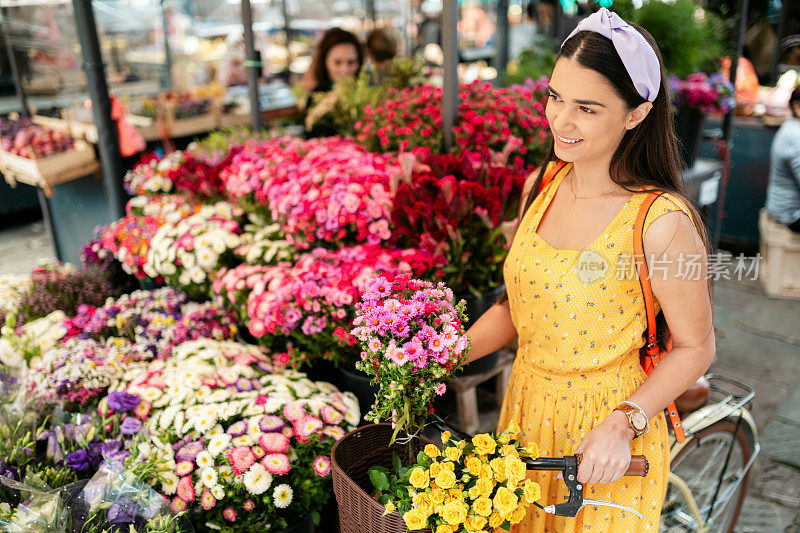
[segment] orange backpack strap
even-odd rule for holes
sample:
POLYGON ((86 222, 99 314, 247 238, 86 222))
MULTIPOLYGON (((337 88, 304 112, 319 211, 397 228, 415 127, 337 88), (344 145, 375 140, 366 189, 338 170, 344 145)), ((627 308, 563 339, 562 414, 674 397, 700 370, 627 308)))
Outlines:
POLYGON ((549 163, 541 182, 537 195, 543 191, 550 183, 557 174, 569 164, 563 161, 553 161, 549 163))
MULTIPOLYGON (((636 265, 644 299, 647 323, 646 343, 644 348, 646 355, 641 362, 646 374, 649 375, 661 360, 661 352, 658 345, 656 327, 656 316, 653 296, 647 263, 643 247, 643 233, 645 220, 652 205, 663 192, 657 190, 649 193, 642 204, 637 215, 634 228, 634 249, 636 265)), ((683 428, 674 400, 667 408, 667 413, 678 442, 682 443, 685 439, 683 428)), ((667 353, 671 348, 671 338, 667 347, 667 353)))

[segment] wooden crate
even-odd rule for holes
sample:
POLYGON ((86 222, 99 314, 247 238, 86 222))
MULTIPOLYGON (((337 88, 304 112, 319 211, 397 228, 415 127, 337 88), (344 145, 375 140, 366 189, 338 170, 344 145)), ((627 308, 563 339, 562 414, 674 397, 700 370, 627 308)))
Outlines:
POLYGON ((26 158, 0 150, 0 168, 7 182, 13 187, 19 182, 41 187, 49 198, 53 195, 53 186, 81 177, 95 173, 101 168, 96 158, 94 148, 86 142, 81 140, 75 140, 73 150, 56 154, 43 158, 26 158))
POLYGON ((760 251, 761 263, 759 269, 759 276, 766 293, 769 297, 791 299, 800 298, 800 234, 794 233, 785 226, 774 222, 763 207, 759 217, 760 243, 760 251))
POLYGON ((33 123, 52 130, 62 132, 75 139, 82 139, 92 144, 97 144, 98 140, 97 126, 93 123, 88 123, 68 118, 49 117, 38 115, 34 115, 31 119, 33 123))

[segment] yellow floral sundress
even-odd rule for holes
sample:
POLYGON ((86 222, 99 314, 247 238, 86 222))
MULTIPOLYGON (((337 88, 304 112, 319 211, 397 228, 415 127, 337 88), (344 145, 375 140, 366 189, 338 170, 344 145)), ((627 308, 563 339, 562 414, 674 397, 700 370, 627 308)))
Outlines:
MULTIPOLYGON (((503 429, 513 420, 520 424, 523 443, 536 442, 541 456, 561 456, 574 453, 584 436, 642 384, 645 378, 638 356, 647 322, 642 293, 633 265, 633 229, 638 210, 647 194, 635 193, 602 233, 582 251, 555 249, 537 234, 537 226, 567 171, 562 172, 542 191, 525 214, 505 262, 504 271, 512 318, 519 336, 519 347, 497 427, 503 429)), ((532 507, 523 521, 512 528, 512 533, 563 533, 592 531, 597 533, 656 532, 669 474, 668 433, 663 412, 650 421, 650 431, 631 443, 631 453, 645 455, 651 464, 647 477, 625 477, 614 483, 585 485, 585 498, 612 501, 634 508, 644 516, 644 521, 628 512, 601 506, 585 506, 575 518, 554 516, 532 507)), ((541 505, 561 503, 567 499, 568 490, 553 472, 532 472, 528 475, 542 487, 541 505)), ((676 196, 664 194, 653 203, 644 225, 645 231, 657 217, 674 210, 689 211, 676 196)))

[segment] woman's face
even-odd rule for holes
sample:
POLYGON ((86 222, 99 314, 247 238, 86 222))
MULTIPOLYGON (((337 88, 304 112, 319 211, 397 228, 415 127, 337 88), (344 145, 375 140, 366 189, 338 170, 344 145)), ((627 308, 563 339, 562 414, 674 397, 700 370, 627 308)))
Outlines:
MULTIPOLYGON (((637 111, 629 111, 610 83, 600 73, 582 66, 573 58, 558 58, 551 78, 546 113, 555 142, 555 154, 559 159, 569 162, 593 162, 604 159, 610 159, 617 148, 626 131, 640 122, 647 115, 646 110, 639 120, 637 111)), ((648 108, 651 104, 647 103, 635 109, 648 108)))
POLYGON ((354 45, 348 43, 344 43, 333 46, 329 51, 326 57, 325 65, 330 79, 334 82, 344 78, 356 76, 358 69, 358 54, 354 45))

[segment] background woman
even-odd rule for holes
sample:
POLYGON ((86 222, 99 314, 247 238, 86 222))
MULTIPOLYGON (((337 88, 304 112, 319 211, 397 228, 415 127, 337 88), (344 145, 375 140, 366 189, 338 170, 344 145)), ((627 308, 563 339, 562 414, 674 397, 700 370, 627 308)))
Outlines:
MULTIPOLYGON (((574 518, 557 517, 532 510, 512 532, 578 532, 657 531, 669 470, 668 434, 663 409, 707 371, 716 351, 706 271, 706 246, 700 218, 685 197, 663 64, 655 42, 646 31, 603 9, 583 21, 563 44, 551 79, 546 114, 555 140, 540 172, 524 194, 519 227, 504 266, 507 294, 471 327, 472 361, 498 349, 519 336, 519 348, 498 425, 502 428, 515 419, 524 431, 523 442, 535 442, 544 456, 584 453, 578 476, 588 498, 613 501, 632 507, 644 515, 643 522, 629 513, 603 507, 586 507, 574 518), (644 225, 644 249, 651 266, 652 289, 662 333, 668 323, 673 350, 647 379, 638 359, 646 324, 642 290, 633 266, 633 225, 646 190, 665 190, 650 209, 644 225), (650 460, 650 471, 646 478, 622 478, 632 454, 643 454, 650 460), (544 173, 562 161, 567 163, 537 196, 544 173), (689 259, 700 267, 690 275, 682 275, 689 259), (650 423, 643 429, 636 421, 640 414, 650 423), (657 272, 651 258, 660 258, 657 272)), ((549 472, 532 474, 542 489, 542 505, 565 501, 567 488, 549 472)))
MULTIPOLYGON (((334 27, 326 31, 318 44, 310 67, 303 79, 303 86, 310 93, 306 105, 306 112, 313 104, 313 98, 315 93, 330 91, 337 80, 348 77, 356 76, 363 65, 363 46, 355 35, 338 27, 334 27)), ((306 134, 311 137, 327 136, 337 134, 331 128, 320 125, 315 127, 306 134)))

